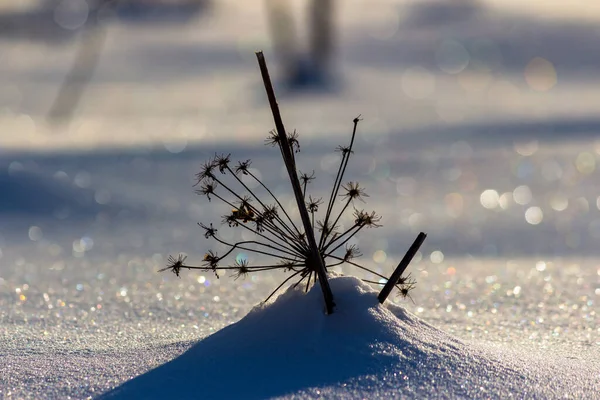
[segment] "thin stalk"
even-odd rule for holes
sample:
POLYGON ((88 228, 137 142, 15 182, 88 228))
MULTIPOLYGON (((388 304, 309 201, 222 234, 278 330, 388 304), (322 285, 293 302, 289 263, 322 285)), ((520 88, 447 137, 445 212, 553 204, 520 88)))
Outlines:
POLYGON ((361 279, 362 281, 373 284, 378 285, 384 285, 381 282, 364 279, 361 279))
POLYGON ((220 243, 231 247, 224 255, 220 257, 220 259, 224 258, 233 252, 236 248, 256 253, 270 256, 291 261, 296 261, 296 258, 290 258, 285 256, 274 254, 268 252, 242 246, 242 244, 252 244, 263 245, 267 247, 271 247, 271 246, 255 241, 248 241, 240 242, 235 244, 231 244, 222 240, 215 236, 214 239, 220 243))
MULTIPOLYGON (((274 239, 267 236, 261 233, 256 230, 249 227, 244 224, 239 224, 239 226, 247 230, 248 230, 256 235, 261 237, 272 242, 275 245, 285 248, 284 245, 285 244, 290 245, 286 242, 283 243, 275 242, 274 239)), ((299 251, 299 248, 297 248, 292 246, 292 250, 296 251, 295 252, 294 254, 299 258, 305 257, 305 253, 299 251)))
POLYGON ((327 314, 332 314, 335 305, 332 292, 327 279, 327 275, 324 261, 319 252, 316 241, 314 236, 314 232, 311 228, 309 216, 303 199, 302 192, 298 178, 293 155, 290 148, 285 129, 280 113, 264 56, 262 52, 256 53, 269 103, 271 108, 280 142, 280 147, 284 155, 284 162, 293 188, 304 229, 311 253, 311 264, 313 264, 319 279, 323 293, 327 314))
MULTIPOLYGON (((241 185, 254 197, 263 208, 266 208, 266 205, 261 201, 259 197, 254 194, 251 189, 247 187, 239 177, 227 166, 228 170, 241 185)), ((298 229, 291 219, 286 213, 284 208, 280 204, 280 207, 283 211, 292 225, 298 235, 300 233, 298 229)), ((290 229, 278 215, 274 217, 279 220, 282 226, 291 234, 293 234, 292 230, 290 229)), ((262 184, 258 179, 257 181, 262 184)))
POLYGON ((302 193, 303 191, 302 195, 303 193, 303 199, 306 200, 306 190, 308 182, 308 180, 305 180, 303 183, 303 188, 302 193))
MULTIPOLYGON (((359 116, 353 120, 354 125, 350 145, 347 152, 345 152, 340 165, 340 170, 338 172, 339 180, 336 176, 336 182, 334 185, 331 198, 330 199, 330 206, 327 211, 325 219, 325 224, 327 223, 333 208, 339 189, 341 185, 350 156, 355 138, 358 123, 360 120, 359 116)), ((322 246, 324 239, 322 234, 320 242, 320 246, 322 246)))
MULTIPOLYGON (((266 226, 271 226, 272 230, 276 231, 284 237, 290 239, 291 242, 298 241, 291 237, 287 236, 278 226, 274 224, 270 221, 265 221, 266 226)), ((236 193, 221 181, 213 175, 212 179, 223 187, 233 195, 240 201, 244 201, 244 199, 236 193)), ((254 212, 258 214, 262 215, 261 211, 252 205, 250 203, 249 206, 252 210, 254 212)), ((221 198, 219 198, 229 204, 234 208, 237 207, 229 202, 228 202, 221 198)))
MULTIPOLYGON (((248 174, 265 189, 274 200, 292 225, 298 234, 300 233, 297 227, 294 223, 290 216, 287 213, 285 209, 282 205, 277 198, 266 185, 264 185, 262 181, 249 171, 247 171, 248 174)), ((276 217, 281 221, 281 222, 284 226, 285 225, 279 216, 276 217)))
MULTIPOLYGON (((276 237, 277 237, 298 252, 298 254, 304 254, 302 250, 303 250, 293 238, 289 237, 279 230, 272 228, 270 223, 270 225, 265 225, 265 229, 271 234, 276 237)), ((237 206, 219 195, 213 192, 211 195, 233 208, 237 208, 237 206)), ((241 224, 238 226, 242 226, 252 231, 255 231, 249 228, 248 228, 241 224)), ((231 193, 231 190, 225 186, 221 184, 223 186, 227 188, 231 193)), ((269 240, 265 235, 260 235, 266 238, 269 240)), ((258 215, 261 213, 257 211, 258 215)))
POLYGON ((312 275, 312 272, 310 272, 308 278, 305 290, 305 293, 307 293, 309 289, 311 279, 312 275))
POLYGON ((264 302, 266 303, 282 286, 294 277, 304 271, 304 269, 301 270, 296 272, 284 280, 270 295, 266 298, 264 302))
MULTIPOLYGON (((286 248, 285 245, 277 242, 272 238, 264 235, 257 231, 253 229, 248 227, 244 224, 237 223, 239 224, 236 226, 242 227, 252 232, 256 235, 265 239, 272 243, 271 245, 265 243, 259 242, 255 242, 258 244, 267 247, 271 248, 280 252, 300 258, 303 257, 303 253, 297 251, 293 252, 294 248, 290 249, 286 248)), ((220 241, 215 233, 214 235, 208 236, 216 239, 214 240, 220 241)))
POLYGON ((333 238, 322 249, 323 252, 327 251, 328 248, 336 242, 340 240, 345 236, 349 234, 351 235, 344 241, 344 243, 358 233, 365 225, 356 223, 354 225, 341 234, 333 238), (357 229, 353 232, 351 232, 355 229, 357 229))
POLYGON ((352 198, 349 198, 344 206, 338 215, 336 219, 332 225, 332 229, 327 232, 324 232, 322 236, 323 240, 323 244, 327 239, 331 233, 332 232, 333 232, 335 228, 337 223, 350 203, 352 202, 352 198))
MULTIPOLYGON (((241 267, 229 266, 215 266, 214 268, 209 266, 182 265, 181 268, 189 269, 190 270, 195 269, 207 271, 218 270, 239 270, 241 267)), ((277 269, 288 268, 288 266, 279 265, 275 264, 276 265, 262 266, 250 266, 244 267, 250 270, 255 271, 272 270, 277 269)), ((293 264, 292 267, 304 266, 304 264, 293 264)), ((161 272, 165 270, 170 269, 170 267, 166 267, 158 271, 161 272)))
POLYGON ((341 265, 346 262, 348 262, 344 260, 333 264, 329 264, 325 267, 329 269, 330 268, 341 265))
POLYGON ((378 300, 382 305, 391 292, 394 286, 399 279, 402 275, 410 263, 416 253, 428 235, 421 231, 402 259, 384 287, 378 295, 378 300))
POLYGON ((293 290, 294 289, 308 276, 306 275, 310 275, 310 270, 306 269, 302 274, 301 279, 292 286, 293 290))
MULTIPOLYGON (((283 250, 271 245, 261 242, 253 240, 250 240, 238 242, 233 245, 221 239, 214 235, 215 240, 216 240, 220 243, 224 244, 228 246, 242 248, 240 245, 249 244, 254 244, 258 246, 262 246, 294 257, 298 258, 296 254, 287 250, 283 250)), ((275 254, 270 254, 276 257, 280 257, 279 255, 275 254)), ((228 254, 231 252, 229 250, 228 254)))
POLYGON ((358 268, 373 274, 379 277, 388 280, 385 276, 370 269, 362 266, 358 264, 351 261, 344 260, 343 258, 331 255, 327 256, 337 260, 343 261, 358 268))
MULTIPOLYGON (((328 253, 333 253, 338 249, 345 244, 355 235, 366 225, 361 225, 353 234, 349 236, 332 250, 328 253)), ((328 246, 327 245, 323 251, 325 252, 326 251, 328 246)))
MULTIPOLYGON (((340 162, 334 183, 332 187, 332 191, 329 199, 327 208, 325 216, 324 223, 328 222, 329 218, 335 199, 334 193, 336 192, 336 188, 341 184, 340 176, 344 162, 348 154, 344 153, 343 152, 342 159, 340 162)), ((323 246, 324 240, 323 235, 321 235, 319 243, 319 247, 323 246)))

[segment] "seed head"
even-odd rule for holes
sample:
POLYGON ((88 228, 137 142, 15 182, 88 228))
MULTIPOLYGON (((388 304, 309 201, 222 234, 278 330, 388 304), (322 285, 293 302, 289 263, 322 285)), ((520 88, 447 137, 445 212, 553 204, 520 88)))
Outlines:
POLYGON ((213 226, 211 222, 209 227, 201 223, 198 223, 199 226, 205 230, 205 231, 204 235, 206 239, 210 238, 215 236, 217 232, 217 228, 213 228, 213 226))
POLYGON ((306 202, 307 208, 309 212, 314 213, 318 212, 319 204, 320 206, 323 202, 321 198, 315 199, 312 198, 312 196, 309 196, 309 200, 310 201, 306 202))
POLYGON ((310 175, 303 173, 301 173, 299 178, 302 184, 305 185, 306 185, 311 181, 315 179, 315 174, 314 169, 310 175))
POLYGON ((341 195, 348 198, 351 200, 357 199, 364 202, 363 197, 370 197, 366 193, 363 188, 360 187, 358 182, 353 182, 351 181, 341 187, 347 192, 341 195))
POLYGON ((359 250, 357 246, 353 244, 349 246, 346 246, 346 251, 344 257, 344 261, 350 261, 355 258, 362 256, 362 254, 359 250))
POLYGON ((241 277, 244 278, 250 271, 248 267, 248 261, 244 259, 244 260, 240 261, 236 260, 234 263, 233 268, 236 268, 236 272, 231 276, 236 278, 234 279, 236 280, 241 277))
POLYGON ((159 272, 170 270, 174 273, 175 273, 177 277, 180 277, 180 271, 183 266, 185 268, 184 263, 187 258, 188 257, 181 254, 179 254, 176 260, 172 255, 169 255, 168 260, 167 266, 164 268, 159 270, 159 272))
POLYGON ((287 136, 288 142, 290 146, 290 150, 293 152, 298 153, 300 152, 300 145, 298 139, 299 136, 295 129, 292 133, 288 133, 287 136))
POLYGON ((271 130, 269 133, 269 134, 265 140, 265 144, 274 147, 275 145, 279 145, 280 141, 280 139, 278 133, 277 134, 276 130, 271 130))
POLYGON ((248 175, 248 170, 251 164, 251 160, 249 159, 247 160, 242 162, 238 162, 238 164, 235 168, 235 170, 236 174, 241 173, 245 175, 248 175))
POLYGON ((200 189, 196 190, 196 193, 200 195, 206 195, 210 203, 211 200, 211 194, 214 194, 216 187, 217 189, 217 184, 216 182, 212 180, 207 180, 209 181, 206 181, 201 184, 200 189))
POLYGON ((214 163, 218 168, 221 173, 224 174, 228 168, 228 166, 230 162, 230 154, 226 155, 222 154, 223 155, 215 155, 214 162, 214 163))
POLYGON ((202 182, 206 179, 214 179, 214 169, 216 166, 215 161, 211 159, 210 159, 204 163, 201 168, 200 172, 196 174, 197 181, 197 185, 198 184, 202 182))
POLYGON ((218 273, 217 275, 216 269, 220 260, 220 259, 216 253, 215 253, 211 250, 210 250, 204 255, 203 259, 203 263, 206 269, 210 269, 214 272, 216 277, 219 278, 218 273))
POLYGON ((355 223, 360 226, 365 226, 369 228, 374 227, 382 227, 378 223, 381 219, 381 217, 377 215, 374 211, 369 214, 363 210, 356 210, 354 214, 355 218, 355 223))
POLYGON ((230 227, 235 227, 239 226, 239 223, 237 213, 237 209, 233 209, 231 214, 226 215, 222 217, 222 224, 226 224, 230 227))
POLYGON ((276 205, 265 205, 263 212, 263 216, 266 221, 271 221, 276 218, 278 214, 277 207, 276 205))
POLYGON ((343 156, 349 153, 353 153, 353 152, 349 146, 341 146, 341 145, 337 147, 335 151, 341 152, 343 156))
POLYGON ((339 232, 337 231, 338 229, 338 225, 334 226, 330 225, 333 223, 329 220, 326 225, 323 221, 317 221, 316 226, 317 224, 317 228, 323 235, 328 236, 332 234, 333 234, 334 238, 339 232))

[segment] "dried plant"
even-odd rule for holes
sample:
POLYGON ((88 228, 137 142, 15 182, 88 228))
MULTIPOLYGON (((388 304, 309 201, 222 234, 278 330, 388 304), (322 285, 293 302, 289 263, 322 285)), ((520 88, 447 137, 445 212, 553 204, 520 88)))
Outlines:
MULTIPOLYGON (((405 298, 414 287, 414 279, 395 277, 395 282, 391 282, 383 275, 356 262, 361 253, 356 245, 348 242, 363 229, 380 227, 381 217, 373 211, 366 211, 355 206, 368 196, 364 188, 354 181, 344 183, 344 178, 353 149, 360 116, 353 120, 353 129, 349 145, 336 148, 342 156, 326 207, 322 199, 306 193, 309 185, 315 178, 314 171, 310 174, 298 173, 295 156, 300 150, 299 134, 295 131, 286 134, 280 116, 262 53, 257 53, 277 128, 269 133, 264 144, 279 148, 288 172, 303 224, 297 224, 272 191, 251 168, 251 160, 239 161, 234 166, 229 154, 217 154, 205 163, 197 175, 196 193, 210 200, 216 199, 228 206, 229 210, 220 221, 224 225, 254 234, 252 239, 232 242, 220 236, 212 223, 199 225, 204 231, 204 237, 223 245, 227 250, 220 255, 210 250, 203 256, 202 265, 193 265, 186 263, 186 257, 169 257, 168 265, 160 271, 170 270, 179 276, 181 269, 212 271, 218 279, 218 271, 228 271, 236 279, 261 271, 283 270, 291 274, 272 291, 265 301, 269 300, 280 288, 290 281, 295 280, 293 286, 304 285, 306 292, 318 278, 324 294, 328 314, 333 311, 334 301, 327 282, 327 270, 346 264, 370 273, 396 286, 405 298), (256 254, 267 261, 256 265, 250 265, 248 259, 236 257, 235 250, 241 250, 256 254), (353 214, 353 222, 348 228, 341 228, 340 219, 349 213, 353 214)), ((365 280, 376 285, 380 282, 365 280)))
MULTIPOLYGON (((221 238, 213 224, 197 224, 204 230, 204 237, 226 246, 228 250, 220 256, 211 250, 206 253, 200 265, 187 264, 185 257, 169 257, 168 266, 160 271, 170 270, 179 275, 181 269, 197 269, 216 273, 220 270, 229 271, 237 279, 256 272, 280 269, 292 273, 267 297, 267 301, 279 289, 289 281, 295 278, 294 287, 303 284, 306 291, 317 278, 304 229, 295 222, 276 196, 250 167, 251 160, 239 161, 234 166, 229 154, 217 154, 201 166, 201 171, 197 174, 196 193, 210 200, 216 199, 228 206, 229 210, 221 219, 222 225, 251 232, 255 239, 233 242, 221 238), (234 258, 236 249, 251 252, 271 260, 257 265, 250 265, 247 259, 234 258), (252 187, 261 188, 260 192, 252 187)), ((310 216, 312 230, 319 232, 318 249, 327 269, 346 264, 368 272, 387 281, 386 276, 355 262, 362 254, 357 246, 348 242, 363 229, 380 227, 381 217, 373 211, 368 212, 357 207, 357 201, 363 202, 368 195, 363 187, 357 182, 343 183, 346 170, 351 155, 360 118, 353 120, 354 125, 349 147, 342 147, 340 164, 325 209, 322 198, 316 198, 307 193, 308 186, 315 178, 314 174, 299 174, 305 203, 310 216), (353 214, 353 224, 342 230, 339 223, 345 214, 353 214)), ((395 284, 405 298, 415 284, 414 280, 401 278, 395 284)), ((290 151, 297 154, 300 150, 298 134, 294 133, 288 135, 290 151)), ((283 151, 275 133, 271 132, 266 140, 267 145, 277 146, 283 151)), ((380 282, 365 280, 371 283, 380 284, 380 282)))

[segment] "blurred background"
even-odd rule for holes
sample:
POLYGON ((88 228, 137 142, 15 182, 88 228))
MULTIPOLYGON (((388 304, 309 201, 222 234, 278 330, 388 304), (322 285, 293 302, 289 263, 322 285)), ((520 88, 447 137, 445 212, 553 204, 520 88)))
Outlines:
MULTIPOLYGON (((588 0, 423 0, 323 0, 319 1, 249 0, 0 0, 0 322, 15 347, 43 346, 113 346, 114 330, 129 337, 126 347, 195 339, 240 318, 281 281, 280 275, 261 274, 243 281, 186 271, 181 278, 155 272, 165 265, 168 254, 187 253, 190 261, 198 261, 210 246, 195 223, 218 223, 227 208, 193 195, 194 174, 214 152, 231 152, 234 160, 252 159, 255 170, 292 210, 294 203, 278 152, 262 144, 273 124, 254 53, 264 49, 287 129, 299 131, 302 150, 298 157, 301 171, 315 170, 317 178, 310 194, 326 197, 340 159, 333 149, 349 140, 354 116, 363 115, 346 179, 360 182, 370 196, 364 207, 382 214, 384 227, 358 237, 364 264, 388 276, 420 230, 430 234, 410 269, 419 283, 411 301, 402 303, 431 322, 459 335, 504 340, 558 341, 569 328, 581 344, 589 343, 597 332, 593 304, 600 294, 600 50, 600 3, 588 0), (554 311, 552 326, 539 322, 540 303, 554 311), (502 328, 489 332, 490 322, 501 318, 502 328)), ((127 368, 115 374, 113 385, 158 363, 155 358, 133 367, 122 357, 127 368)), ((20 384, 18 373, 10 372, 15 387, 20 384)))
POLYGON ((42 150, 83 148, 132 147, 165 142, 207 143, 212 140, 254 143, 272 123, 265 109, 254 53, 258 49, 265 50, 282 96, 291 91, 293 95, 282 99, 287 124, 306 135, 327 131, 328 136, 347 134, 347 120, 360 112, 376 127, 367 131, 372 137, 386 130, 397 135, 409 129, 428 127, 460 129, 473 124, 486 125, 477 132, 504 125, 532 124, 547 136, 553 134, 540 126, 594 125, 598 109, 598 87, 595 78, 600 62, 596 44, 599 34, 600 6, 581 0, 564 5, 561 1, 518 2, 509 0, 357 1, 262 0, 258 1, 162 0, 85 1, 81 0, 3 1, 0 7, 0 77, 3 90, 0 100, 1 145, 3 149, 42 150))

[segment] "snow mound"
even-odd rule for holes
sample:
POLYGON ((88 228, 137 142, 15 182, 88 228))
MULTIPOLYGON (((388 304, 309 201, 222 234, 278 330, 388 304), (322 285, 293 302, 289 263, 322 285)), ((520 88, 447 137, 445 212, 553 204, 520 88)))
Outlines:
POLYGON ((501 397, 516 393, 526 396, 539 396, 538 387, 557 395, 556 388, 550 388, 552 373, 546 374, 547 380, 527 373, 533 365, 520 368, 513 357, 501 357, 483 348, 467 344, 429 325, 403 309, 392 304, 380 305, 376 298, 377 292, 355 277, 332 277, 330 282, 336 303, 335 314, 324 315, 321 289, 317 284, 306 294, 300 289, 289 289, 270 304, 257 306, 241 320, 202 340, 176 359, 130 381, 103 396, 107 398, 188 398, 226 399, 233 398, 255 399, 295 394, 300 397, 312 397, 329 393, 344 397, 376 397, 377 390, 383 390, 386 396, 418 397, 436 394, 440 397, 501 397))

